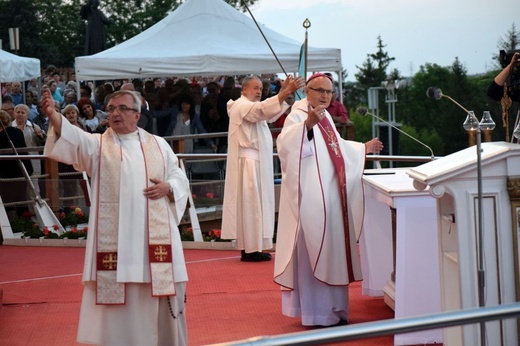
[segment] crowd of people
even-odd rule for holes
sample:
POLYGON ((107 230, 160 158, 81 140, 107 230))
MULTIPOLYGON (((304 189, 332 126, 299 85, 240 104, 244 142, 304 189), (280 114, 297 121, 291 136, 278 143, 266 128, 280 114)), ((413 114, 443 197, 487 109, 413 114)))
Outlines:
POLYGON ((348 122, 348 112, 336 98, 338 93, 330 75, 318 73, 307 79, 289 76, 282 81, 255 76, 188 79, 165 78, 105 81, 96 85, 85 83, 80 85, 80 96, 76 97, 77 83, 72 76, 66 81, 50 67, 40 89, 31 82, 26 85, 26 97, 20 97, 20 83, 4 83, 2 90, 2 121, 10 126, 9 135, 17 139, 18 145, 45 146, 44 156, 60 161, 60 172, 85 171, 92 179, 92 200, 83 279, 84 287, 78 332, 78 342, 100 344, 187 344, 186 309, 186 283, 188 279, 177 225, 185 210, 190 189, 186 173, 180 169, 177 156, 163 137, 208 132, 228 132, 227 137, 218 137, 199 143, 187 142, 185 152, 192 152, 197 144, 228 153, 222 224, 222 239, 234 239, 244 262, 270 261, 275 227, 273 150, 278 150, 281 161, 282 182, 274 279, 283 289, 283 315, 300 318, 303 325, 329 326, 348 321, 348 284, 361 279, 356 242, 363 213, 361 178, 366 153, 380 152, 383 146, 376 137, 365 144, 343 140, 333 124, 348 122), (305 91, 306 98, 296 101, 297 91, 305 91), (273 135, 269 127, 282 127, 281 133, 273 135))

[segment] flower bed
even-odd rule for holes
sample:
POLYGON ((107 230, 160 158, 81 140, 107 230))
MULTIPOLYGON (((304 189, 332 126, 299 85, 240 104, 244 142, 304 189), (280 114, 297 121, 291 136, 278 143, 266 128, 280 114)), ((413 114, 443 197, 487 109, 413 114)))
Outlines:
POLYGON ((59 225, 55 225, 41 229, 37 223, 33 221, 34 215, 29 212, 25 212, 19 217, 15 217, 11 218, 10 222, 13 233, 21 233, 23 238, 38 239, 86 239, 88 234, 88 215, 80 208, 70 206, 72 207, 65 207, 56 212, 56 216, 65 232, 59 233, 60 228, 59 225))

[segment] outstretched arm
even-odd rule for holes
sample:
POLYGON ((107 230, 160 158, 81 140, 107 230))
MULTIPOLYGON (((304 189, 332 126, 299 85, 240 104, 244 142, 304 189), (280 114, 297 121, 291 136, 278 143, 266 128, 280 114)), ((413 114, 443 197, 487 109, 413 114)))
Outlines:
POLYGON ((58 139, 61 134, 62 119, 62 115, 56 111, 55 106, 55 102, 51 94, 50 90, 47 88, 43 90, 42 99, 41 110, 48 116, 50 123, 53 127, 58 139))

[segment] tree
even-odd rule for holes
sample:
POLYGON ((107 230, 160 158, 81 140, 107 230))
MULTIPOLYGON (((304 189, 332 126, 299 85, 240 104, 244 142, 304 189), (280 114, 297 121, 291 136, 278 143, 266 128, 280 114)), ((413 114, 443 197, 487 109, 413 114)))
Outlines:
POLYGON ((356 66, 360 70, 355 76, 357 80, 362 86, 367 88, 367 89, 371 87, 380 86, 382 81, 386 80, 387 76, 386 71, 391 61, 396 59, 393 57, 389 57, 388 53, 383 50, 386 45, 384 45, 380 36, 377 37, 378 42, 377 47, 378 49, 376 53, 371 54, 367 54, 367 58, 364 63, 362 67, 356 66))
POLYGON ((511 27, 506 34, 504 38, 500 38, 498 44, 498 50, 502 49, 506 51, 510 51, 518 49, 517 48, 520 44, 520 32, 516 30, 516 28, 515 23, 512 23, 511 27))
MULTIPOLYGON (((386 71, 391 61, 395 60, 395 57, 390 57, 388 53, 384 50, 385 46, 380 36, 377 36, 377 49, 376 53, 368 54, 366 59, 363 63, 361 67, 356 66, 359 70, 359 72, 355 74, 356 79, 356 83, 346 83, 345 86, 348 96, 345 102, 348 109, 354 109, 359 106, 368 104, 367 93, 369 88, 381 86, 381 83, 387 79, 387 75, 386 71)), ((395 75, 399 75, 399 71, 395 70, 391 72, 395 75)))

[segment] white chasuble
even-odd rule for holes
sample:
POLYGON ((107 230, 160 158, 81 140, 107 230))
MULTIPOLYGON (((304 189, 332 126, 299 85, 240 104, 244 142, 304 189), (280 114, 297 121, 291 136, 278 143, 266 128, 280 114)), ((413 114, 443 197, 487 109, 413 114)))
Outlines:
MULTIPOLYGON (((275 262, 275 281, 282 286, 290 289, 294 288, 295 263, 294 258, 299 232, 303 233, 304 241, 311 265, 312 273, 316 279, 329 285, 347 285, 353 281, 361 280, 361 272, 356 241, 362 228, 363 210, 363 193, 361 176, 364 168, 365 152, 364 144, 355 142, 342 140, 336 130, 336 136, 346 169, 347 209, 350 242, 346 244, 337 174, 327 148, 328 142, 316 125, 313 130, 313 137, 309 142, 305 121, 307 117, 308 104, 306 98, 294 104, 291 113, 287 118, 283 129, 277 140, 277 146, 282 168, 282 179, 275 262), (352 265, 353 275, 348 274, 348 264, 352 265)), ((330 115, 326 114, 332 124, 330 115)))

